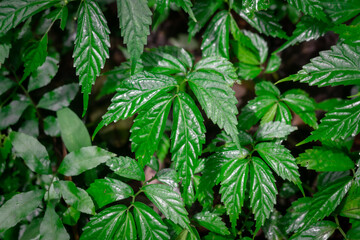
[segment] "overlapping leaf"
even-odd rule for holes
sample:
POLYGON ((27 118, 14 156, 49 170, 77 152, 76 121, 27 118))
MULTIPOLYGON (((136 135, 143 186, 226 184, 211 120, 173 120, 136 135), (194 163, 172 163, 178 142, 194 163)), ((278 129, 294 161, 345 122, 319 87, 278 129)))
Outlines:
POLYGON ((251 13, 255 12, 269 8, 270 4, 270 1, 268 0, 244 0, 242 3, 242 5, 244 9, 245 12, 248 13, 253 14, 251 13))
POLYGON ((68 107, 73 99, 74 99, 78 91, 78 85, 73 83, 74 84, 70 84, 64 85, 52 91, 45 93, 38 103, 37 107, 54 111, 56 111, 65 107, 68 107))
POLYGON ((283 138, 289 135, 289 134, 297 129, 297 127, 294 127, 283 122, 276 121, 274 122, 270 122, 265 124, 260 127, 256 133, 256 137, 255 135, 256 140, 261 141, 265 141, 272 140, 275 138, 283 138))
POLYGON ((137 161, 133 159, 128 157, 124 157, 120 156, 121 157, 113 158, 111 159, 106 162, 106 165, 110 167, 110 169, 116 173, 117 175, 131 179, 134 179, 140 181, 144 181, 145 177, 143 169, 142 169, 137 161))
POLYGON ((206 228, 212 232, 214 232, 222 235, 226 235, 230 234, 230 233, 225 224, 222 220, 222 218, 216 214, 208 211, 204 211, 206 212, 202 212, 198 213, 193 217, 196 222, 200 225, 206 228))
POLYGON ((57 213, 56 213, 54 208, 55 207, 50 204, 48 204, 46 208, 45 214, 40 226, 40 238, 41 240, 46 239, 61 240, 66 240, 70 239, 70 237, 63 225, 63 224, 57 213))
POLYGON ((32 73, 45 62, 47 54, 47 47, 48 41, 47 34, 38 42, 29 43, 25 50, 23 54, 24 68, 24 72, 23 79, 27 77, 32 73))
POLYGON ((81 3, 78 21, 77 33, 75 41, 74 54, 73 52, 74 61, 74 65, 77 75, 79 75, 79 82, 82 87, 82 92, 84 95, 84 113, 86 112, 88 104, 89 96, 92 86, 95 82, 97 76, 99 76, 101 68, 103 68, 106 60, 109 56, 110 39, 109 38, 110 31, 105 18, 101 10, 95 1, 89 0, 91 1, 84 1, 81 3))
POLYGON ((192 7, 192 3, 191 0, 172 0, 175 4, 182 8, 185 12, 189 14, 189 15, 192 19, 192 20, 196 22, 197 21, 195 17, 191 7, 192 7))
POLYGON ((303 12, 304 13, 309 15, 320 20, 325 21, 327 20, 326 14, 324 12, 323 8, 321 4, 321 1, 317 0, 288 0, 289 3, 297 9, 303 12))

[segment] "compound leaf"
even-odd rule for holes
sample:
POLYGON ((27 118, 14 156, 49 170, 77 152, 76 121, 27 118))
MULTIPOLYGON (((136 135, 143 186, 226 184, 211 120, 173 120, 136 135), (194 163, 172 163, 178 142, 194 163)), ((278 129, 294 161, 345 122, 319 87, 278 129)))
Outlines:
POLYGON ((113 239, 135 240, 137 239, 136 234, 136 228, 134 218, 131 212, 130 211, 126 211, 126 215, 121 226, 120 226, 113 239))
POLYGON ((212 232, 217 233, 222 235, 226 235, 230 234, 230 233, 222 219, 219 215, 208 211, 204 211, 206 212, 201 212, 194 215, 193 217, 196 222, 200 225, 206 228, 212 232))
POLYGON ((294 127, 283 122, 276 121, 274 122, 269 122, 259 127, 258 131, 256 133, 255 137, 257 141, 267 141, 272 140, 275 138, 284 138, 297 129, 297 127, 294 127))

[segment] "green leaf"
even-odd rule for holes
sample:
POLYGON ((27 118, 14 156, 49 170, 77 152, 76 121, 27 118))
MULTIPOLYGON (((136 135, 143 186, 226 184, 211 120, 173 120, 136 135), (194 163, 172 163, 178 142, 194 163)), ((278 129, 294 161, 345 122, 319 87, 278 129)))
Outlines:
POLYGON ((301 153, 297 159, 297 163, 304 167, 308 169, 315 170, 319 172, 336 171, 345 171, 354 168, 354 164, 352 160, 343 152, 333 148, 321 147, 316 147, 306 150, 305 153, 301 153))
POLYGON ((121 32, 121 36, 123 37, 123 41, 127 46, 128 52, 129 52, 132 64, 132 70, 140 57, 143 51, 144 46, 147 42, 147 35, 150 35, 149 27, 151 24, 151 16, 152 14, 149 8, 146 0, 117 0, 118 14, 120 24, 121 32))
POLYGON ((191 8, 192 7, 192 3, 191 0, 172 0, 176 5, 182 8, 185 12, 189 14, 189 15, 193 21, 197 22, 197 21, 191 8))
POLYGON ((360 34, 360 25, 358 22, 356 25, 352 24, 353 25, 348 25, 344 24, 338 25, 330 29, 333 31, 338 34, 339 34, 339 36, 346 44, 353 45, 359 44, 360 34))
POLYGON ((47 56, 44 63, 33 72, 29 80, 28 89, 29 92, 42 87, 45 86, 50 83, 53 78, 56 74, 58 70, 59 66, 58 65, 59 61, 57 55, 53 56, 47 56))
POLYGON ((256 157, 252 157, 250 167, 250 205, 255 216, 256 224, 256 229, 258 229, 263 225, 265 221, 270 215, 273 210, 276 199, 277 190, 276 188, 274 176, 272 175, 271 171, 267 166, 261 159, 256 157))
POLYGON ((277 122, 270 122, 265 124, 261 126, 260 127, 256 133, 255 137, 257 141, 267 141, 272 140, 275 138, 284 138, 297 129, 297 127, 294 127, 283 122, 275 121, 277 122))
POLYGON ((353 184, 350 189, 348 195, 345 199, 342 207, 340 213, 341 216, 352 218, 360 220, 360 186, 353 184))
POLYGON ((134 211, 134 216, 137 228, 139 239, 146 240, 151 239, 155 240, 162 239, 171 239, 167 231, 167 226, 163 222, 160 216, 152 209, 146 205, 140 202, 133 203, 134 211))
POLYGON ((101 208, 110 203, 124 199, 128 198, 134 195, 133 189, 127 184, 115 179, 106 177, 103 179, 96 179, 94 183, 93 182, 87 190, 87 191, 93 198, 99 208, 101 208))
POLYGON ((17 194, 10 199, 1 206, 0 211, 0 231, 6 230, 14 226, 23 219, 33 212, 41 203, 45 192, 42 190, 36 190, 17 194))
POLYGON ((325 12, 331 19, 334 23, 343 23, 348 20, 349 20, 354 17, 360 13, 360 2, 357 0, 345 0, 347 1, 341 0, 321 0, 320 2, 325 12))
POLYGON ((268 0, 245 0, 242 2, 242 6, 243 8, 245 13, 249 14, 253 14, 253 13, 261 10, 265 10, 269 8, 270 6, 270 1, 268 0))
POLYGON ((34 172, 41 174, 47 174, 51 173, 50 164, 51 164, 48 153, 45 147, 35 138, 27 135, 23 133, 15 132, 11 132, 10 135, 11 142, 13 146, 15 154, 22 158, 27 166, 34 172))
POLYGON ((328 21, 328 19, 325 13, 321 4, 321 1, 315 0, 287 0, 292 6, 306 14, 323 21, 328 21))
POLYGON ((226 235, 230 234, 230 233, 226 226, 221 217, 214 213, 208 212, 210 211, 204 211, 206 212, 201 212, 194 215, 193 217, 196 222, 201 226, 206 228, 212 232, 214 232, 222 235, 226 235))
POLYGON ((55 117, 51 116, 49 116, 44 119, 44 130, 45 134, 54 137, 59 137, 60 135, 60 129, 58 121, 55 117))
POLYGON ((203 39, 202 43, 201 48, 203 52, 203 57, 217 56, 229 59, 229 40, 230 18, 228 11, 222 11, 217 13, 210 22, 206 30, 203 35, 203 39))
POLYGON ((94 168, 100 164, 105 162, 116 155, 107 151, 96 146, 91 146, 89 147, 84 147, 80 149, 70 153, 66 155, 58 169, 58 172, 66 176, 75 176, 80 174, 90 169, 94 168))
POLYGON ((285 123, 289 125, 291 125, 292 114, 287 106, 284 102, 279 102, 278 105, 276 114, 275 121, 280 121, 285 123))
POLYGON ((38 42, 29 43, 29 44, 25 49, 24 54, 23 52, 24 70, 24 74, 22 78, 23 80, 27 77, 32 73, 38 69, 41 65, 43 65, 46 59, 47 53, 47 47, 48 39, 47 34, 38 42))
POLYGON ((312 199, 310 209, 306 215, 304 221, 305 222, 303 228, 306 228, 311 225, 317 221, 322 219, 325 217, 330 215, 340 203, 350 188, 353 179, 349 176, 340 179, 332 183, 327 185, 327 187, 320 191, 315 194, 312 199))
POLYGON ((234 95, 234 91, 230 88, 225 80, 219 75, 213 72, 194 72, 188 76, 189 85, 192 90, 200 103, 206 114, 211 120, 221 128, 223 128, 230 135, 231 135, 235 142, 239 142, 236 136, 238 131, 236 127, 237 123, 236 115, 238 112, 236 106, 238 101, 234 95))
POLYGON ((311 204, 311 198, 309 197, 302 197, 304 198, 300 198, 292 203, 291 207, 287 209, 287 212, 283 219, 284 225, 285 225, 286 233, 288 234, 297 230, 304 226, 304 220, 310 208, 311 204))
POLYGON ((337 228, 337 224, 333 222, 329 221, 322 221, 315 223, 311 226, 308 227, 297 236, 290 239, 298 240, 309 239, 326 240, 330 238, 330 237, 334 232, 337 228))
POLYGON ((165 168, 156 173, 156 179, 163 183, 164 183, 174 188, 178 188, 179 177, 177 172, 176 171, 176 170, 169 168, 165 168))
POLYGON ((227 213, 230 217, 230 221, 233 228, 235 229, 237 220, 241 212, 241 209, 244 203, 246 187, 248 178, 249 170, 249 159, 235 159, 229 162, 228 162, 221 167, 221 173, 220 177, 221 181, 221 186, 219 191, 221 195, 221 200, 224 204, 227 211, 227 213))
POLYGON ((5 93, 10 89, 16 85, 16 83, 12 80, 4 76, 5 75, 4 73, 0 73, 0 96, 5 93))
POLYGON ((325 188, 327 187, 327 185, 337 180, 350 175, 350 171, 342 171, 338 172, 323 172, 318 175, 317 182, 317 189, 320 191, 325 188))
POLYGON ((9 1, 2 1, 0 4, 0 36, 4 34, 8 31, 35 14, 52 6, 60 2, 58 0, 13 0, 9 1))
POLYGON ((177 81, 173 78, 169 76, 145 72, 141 72, 121 82, 121 84, 117 90, 117 94, 113 97, 112 102, 108 109, 107 113, 103 117, 103 119, 94 132, 93 136, 97 135, 96 134, 102 127, 120 119, 125 119, 131 116, 136 112, 141 109, 144 105, 150 101, 159 97, 159 95, 171 90, 177 85, 177 81))
POLYGON ((145 70, 153 73, 170 74, 181 73, 185 74, 192 68, 193 64, 193 60, 191 55, 187 51, 182 48, 171 46, 166 46, 164 47, 160 47, 152 49, 148 52, 144 52, 141 57, 141 62, 145 70))
POLYGON ((113 171, 118 175, 123 177, 140 181, 144 181, 145 177, 143 169, 142 169, 137 161, 129 157, 125 157, 121 156, 116 158, 112 158, 106 162, 106 165, 113 171))
POLYGON ((71 226, 75 226, 77 223, 80 217, 81 213, 77 210, 74 208, 70 206, 70 208, 69 206, 63 214, 62 219, 62 221, 63 223, 71 226))
POLYGON ((71 181, 58 181, 54 183, 55 187, 59 189, 62 196, 66 203, 71 206, 75 209, 81 212, 93 215, 95 212, 95 207, 92 200, 86 191, 80 188, 77 188, 75 184, 71 181))
POLYGON ((335 108, 335 110, 329 112, 322 118, 318 129, 317 129, 310 134, 313 134, 306 139, 301 143, 304 143, 320 139, 330 139, 333 141, 336 139, 344 139, 350 136, 354 136, 359 133, 360 109, 360 98, 354 98, 356 99, 346 101, 344 105, 340 107, 335 108))
POLYGON ((251 43, 256 50, 256 56, 261 64, 262 64, 265 62, 268 55, 268 47, 266 42, 262 37, 255 33, 245 30, 242 30, 243 34, 251 41, 251 43))
POLYGON ((40 227, 42 219, 43 218, 35 218, 37 219, 33 219, 29 225, 28 224, 23 234, 19 240, 28 240, 39 239, 40 237, 40 227))
MULTIPOLYGON (((179 172, 179 176, 182 180, 182 184, 184 188, 189 187, 197 165, 198 165, 198 157, 202 152, 202 146, 205 142, 205 131, 206 131, 201 114, 195 103, 188 94, 181 92, 180 91, 174 101, 173 116, 173 123, 171 137, 171 149, 172 157, 171 159, 175 166, 175 169, 179 172)), ((185 201, 186 203, 188 195, 184 193, 185 201)))
POLYGON ((122 225, 120 226, 113 239, 120 239, 131 240, 135 240, 137 239, 136 234, 136 229, 133 215, 129 212, 131 211, 127 211, 126 214, 125 218, 122 225))
POLYGON ((211 17, 217 10, 222 5, 222 1, 220 0, 197 0, 199 1, 195 1, 193 8, 194 15, 197 21, 195 22, 194 20, 190 19, 188 22, 188 29, 189 37, 194 37, 196 33, 200 31, 205 25, 211 17))
POLYGON ((299 177, 300 175, 298 171, 298 167, 296 164, 295 158, 291 155, 290 151, 283 146, 275 143, 269 142, 264 142, 256 145, 255 149, 270 167, 281 177, 288 180, 300 186, 301 181, 299 177))
POLYGON ((281 64, 281 60, 280 55, 279 57, 276 53, 272 53, 270 56, 270 58, 267 64, 265 71, 265 73, 273 73, 275 72, 280 68, 281 64))
POLYGON ((97 76, 99 76, 101 68, 103 68, 106 60, 109 56, 110 39, 109 38, 110 31, 105 18, 101 10, 95 1, 89 0, 91 1, 81 1, 80 10, 78 17, 78 24, 73 55, 74 61, 74 66, 76 69, 76 73, 79 77, 79 82, 82 87, 83 98, 84 102, 83 103, 84 107, 83 114, 87 111, 89 96, 92 86, 95 82, 97 76))
POLYGON ((283 227, 282 229, 283 219, 281 215, 278 211, 275 210, 271 215, 269 219, 267 220, 262 228, 262 229, 264 232, 267 239, 287 239, 283 227))
POLYGON ((351 46, 344 44, 332 46, 331 50, 328 50, 320 52, 320 56, 313 58, 310 63, 304 66, 297 74, 289 77, 295 80, 300 80, 300 82, 307 83, 311 86, 316 85, 320 87, 329 86, 347 85, 360 84, 360 64, 358 61, 358 54, 360 51, 360 46, 351 46))
POLYGON ((225 58, 219 57, 208 57, 206 58, 202 58, 195 66, 194 71, 205 72, 215 72, 223 76, 224 79, 231 87, 238 79, 235 68, 231 62, 225 58))
MULTIPOLYGON (((10 51, 12 44, 11 46, 11 42, 9 38, 3 37, 5 38, 0 38, 1 43, 0 44, 0 68, 1 66, 9 56, 10 51)), ((1 20, 1 16, 0 17, 0 22, 1 20)), ((1 11, 0 13, 1 14, 1 11)))
POLYGON ((160 24, 165 20, 166 20, 169 14, 170 6, 171 2, 168 0, 155 0, 154 10, 153 19, 153 24, 152 29, 155 31, 160 24))
POLYGON ((65 107, 69 107, 70 103, 75 97, 78 91, 78 85, 76 83, 64 85, 52 91, 45 93, 38 103, 37 107, 54 111, 56 111, 65 107))
POLYGON ((55 211, 54 207, 49 203, 46 208, 45 214, 40 226, 40 240, 66 240, 70 239, 70 237, 63 225, 61 220, 55 211))
POLYGON ((149 184, 141 187, 145 194, 165 216, 167 218, 171 220, 175 223, 178 224, 184 228, 189 228, 188 223, 189 225, 189 220, 187 216, 188 214, 185 209, 182 201, 180 196, 177 192, 173 191, 172 187, 166 185, 158 184, 149 184))
POLYGON ((283 38, 287 38, 286 34, 279 23, 276 20, 273 15, 263 11, 260 11, 253 14, 255 15, 251 17, 243 12, 240 12, 240 16, 248 23, 257 30, 261 33, 262 33, 268 36, 283 38))
POLYGON ((355 240, 360 238, 360 221, 358 220, 356 220, 350 219, 350 223, 352 224, 352 228, 348 231, 346 235, 349 240, 355 240))
POLYGON ((73 111, 68 108, 64 108, 56 112, 62 140, 69 151, 72 152, 81 148, 91 146, 91 140, 89 134, 85 125, 73 111))
POLYGON ((240 62, 236 64, 238 67, 238 72, 237 72, 240 78, 245 80, 249 80, 253 79, 259 75, 262 71, 263 70, 259 67, 255 65, 246 64, 241 62, 240 62))
POLYGON ((131 134, 130 139, 132 143, 131 148, 139 162, 140 166, 143 167, 149 163, 158 146, 163 134, 173 98, 173 96, 169 94, 165 94, 150 102, 147 106, 150 108, 140 111, 138 116, 135 118, 134 123, 131 129, 131 134))
POLYGON ((127 211, 127 207, 124 205, 117 205, 107 208, 91 218, 90 220, 83 229, 83 232, 79 240, 109 239, 113 239, 115 235, 120 229, 120 227, 124 221, 126 217, 127 211))

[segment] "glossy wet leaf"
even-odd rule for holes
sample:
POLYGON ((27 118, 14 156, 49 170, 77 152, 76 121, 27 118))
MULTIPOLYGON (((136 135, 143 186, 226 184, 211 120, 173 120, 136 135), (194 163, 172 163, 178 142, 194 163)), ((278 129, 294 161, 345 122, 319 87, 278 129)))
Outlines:
POLYGON ((345 0, 347 1, 339 0, 321 0, 320 2, 325 12, 331 19, 334 23, 342 23, 356 16, 360 11, 360 2, 356 0, 345 0))
POLYGON ((222 220, 222 218, 216 214, 208 211, 204 211, 206 212, 201 212, 194 215, 194 220, 200 225, 206 228, 212 232, 214 232, 222 235, 226 235, 230 234, 230 233, 225 224, 222 220))
POLYGON ((292 239, 296 240, 311 239, 326 240, 330 238, 330 237, 334 232, 337 228, 337 224, 331 221, 319 221, 321 222, 317 222, 305 229, 300 234, 293 238, 292 239))
POLYGON ((20 193, 15 195, 9 200, 4 203, 0 208, 0 231, 6 230, 14 226, 23 219, 34 211, 41 203, 45 192, 42 190, 36 190, 32 191, 20 193))
POLYGON ((40 226, 40 240, 66 240, 70 239, 70 237, 63 225, 61 220, 55 211, 54 207, 50 204, 48 204, 46 208, 45 214, 40 226))
POLYGON ((142 169, 137 161, 131 158, 127 157, 120 156, 116 158, 112 158, 106 162, 106 165, 110 167, 110 169, 116 173, 118 175, 123 177, 140 181, 144 181, 145 177, 143 169, 142 169))
POLYGON ((88 104, 89 96, 92 86, 95 82, 96 78, 100 74, 100 70, 104 67, 106 59, 109 55, 110 40, 109 37, 110 31, 107 25, 107 22, 102 11, 94 0, 81 2, 78 18, 78 24, 73 55, 74 61, 74 66, 76 69, 76 73, 79 77, 79 83, 82 87, 84 111, 85 114, 88 104))
POLYGON ((294 127, 283 122, 276 121, 274 122, 270 122, 265 124, 261 126, 260 127, 256 133, 255 138, 258 141, 267 141, 272 140, 275 138, 283 138, 287 137, 290 133, 298 129, 296 128, 298 127, 294 127))
POLYGON ((162 94, 175 88, 177 82, 173 77, 158 74, 154 74, 146 72, 141 72, 121 82, 121 84, 117 90, 117 94, 113 97, 112 102, 102 120, 94 132, 94 136, 103 126, 106 126, 112 122, 117 121, 121 119, 125 119, 131 116, 141 109, 144 105, 153 99, 157 98, 162 94))
POLYGON ((274 204, 276 203, 276 197, 277 191, 275 183, 275 179, 271 172, 269 168, 261 159, 256 157, 252 157, 250 167, 250 205, 256 221, 256 228, 259 229, 263 225, 265 221, 270 215, 274 208, 274 204))
POLYGON ((237 124, 236 114, 238 113, 236 106, 237 102, 234 92, 228 85, 224 79, 220 75, 213 72, 195 72, 190 74, 188 78, 189 85, 192 90, 200 103, 206 114, 211 120, 221 128, 223 128, 230 135, 231 135, 234 141, 239 142, 236 138, 237 130, 236 126, 237 124))
POLYGON ((169 94, 165 94, 160 97, 149 103, 149 109, 143 109, 135 119, 133 125, 131 129, 131 134, 130 139, 132 143, 131 148, 139 162, 140 166, 143 167, 149 163, 158 146, 162 136, 165 129, 166 122, 170 109, 173 97, 173 96, 169 94))
POLYGON ((115 154, 107 151, 96 146, 92 146, 88 147, 84 147, 80 149, 70 153, 66 155, 59 167, 58 172, 66 176, 75 176, 93 168, 115 156, 115 154))
POLYGON ((341 209, 340 214, 342 216, 351 218, 355 219, 360 220, 360 186, 355 184, 353 184, 350 189, 348 194, 344 200, 343 205, 341 209))
POLYGON ((66 210, 63 214, 62 217, 62 222, 67 225, 74 226, 76 225, 79 219, 81 214, 80 211, 79 211, 74 208, 70 206, 66 210))
POLYGON ((279 57, 276 53, 272 53, 274 54, 271 54, 265 70, 265 73, 273 73, 280 69, 282 59, 281 61, 280 55, 279 57))
POLYGON ((253 14, 251 13, 256 12, 262 10, 266 10, 270 5, 270 1, 268 0, 244 0, 242 3, 242 7, 243 7, 245 12, 248 13, 253 14))
POLYGON ((96 179, 94 183, 93 182, 87 190, 87 191, 92 197, 96 203, 99 208, 101 208, 110 203, 124 199, 125 199, 134 195, 134 193, 131 187, 127 184, 120 181, 116 179, 110 178, 105 177, 104 179, 96 179))
POLYGON ((306 14, 323 21, 327 21, 328 20, 326 15, 321 4, 321 1, 315 0, 288 0, 289 3, 297 9, 301 11, 306 14))
POLYGON ((227 213, 230 217, 231 225, 235 229, 237 220, 241 212, 241 209, 244 203, 246 187, 248 179, 249 171, 249 159, 235 159, 231 161, 224 164, 221 168, 221 173, 220 177, 221 181, 221 186, 219 191, 221 195, 221 200, 224 204, 227 211, 227 213))
POLYGON ((187 216, 188 214, 184 207, 184 203, 183 203, 179 194, 173 190, 173 188, 169 186, 160 184, 149 184, 141 187, 145 194, 165 216, 167 218, 171 220, 175 223, 178 224, 184 228, 188 228, 189 220, 187 216))
POLYGON ((171 239, 167 231, 167 226, 163 222, 160 216, 152 209, 146 205, 140 202, 135 202, 133 205, 134 209, 133 211, 139 239, 146 240, 151 239, 155 240, 162 239, 171 239))
POLYGON ((65 107, 68 107, 73 99, 74 99, 78 91, 78 85, 76 84, 67 84, 69 85, 64 85, 52 91, 45 93, 38 103, 37 107, 49 110, 56 111, 65 107))
POLYGON ((29 80, 28 89, 28 91, 32 91, 45 86, 50 83, 53 78, 56 74, 58 70, 59 66, 58 65, 59 61, 57 56, 51 56, 51 55, 46 57, 45 62, 33 72, 29 80))
POLYGON ((170 186, 174 188, 177 188, 178 186, 179 180, 180 182, 179 177, 177 171, 173 169, 169 168, 165 168, 157 172, 156 176, 157 180, 170 186))
POLYGON ((286 214, 283 218, 284 223, 286 232, 287 233, 295 232, 303 226, 304 226, 305 222, 304 220, 311 206, 311 200, 313 200, 309 197, 304 197, 292 202, 292 205, 287 209, 287 213, 286 214))
POLYGON ((45 62, 47 54, 47 49, 48 39, 47 34, 38 42, 32 42, 28 44, 23 53, 23 57, 22 58, 24 62, 24 72, 23 79, 25 78, 35 71, 45 62))
POLYGON ((91 141, 90 136, 85 125, 73 111, 68 108, 64 108, 56 112, 57 116, 57 120, 60 128, 61 137, 67 149, 71 152, 79 149, 85 147, 91 146, 91 141))
POLYGON ((282 225, 283 221, 283 219, 281 215, 278 211, 275 210, 271 215, 269 219, 267 220, 262 228, 262 229, 264 232, 267 239, 286 239, 286 235, 282 225))
POLYGON ((95 212, 95 207, 92 200, 86 191, 80 188, 76 187, 76 185, 71 181, 59 181, 54 183, 57 188, 59 189, 63 199, 64 199, 67 204, 71 206, 75 209, 81 212, 93 215, 95 212))
POLYGON ((9 56, 10 51, 11 47, 11 41, 10 43, 9 39, 3 38, 1 38, 0 49, 0 68, 2 64, 4 64, 5 61, 9 56))
POLYGON ((191 0, 172 0, 175 4, 182 8, 186 13, 188 13, 191 19, 196 22, 197 21, 192 10, 192 7, 193 5, 191 0))
POLYGON ((315 146, 314 148, 305 150, 305 153, 300 154, 297 159, 297 163, 308 169, 315 170, 319 172, 338 171, 345 171, 354 168, 354 164, 350 157, 343 152, 339 150, 331 148, 323 147, 319 147, 315 146))
POLYGON ((11 132, 10 137, 12 145, 14 149, 14 153, 18 156, 22 158, 27 166, 34 172, 41 174, 47 174, 51 173, 50 164, 51 164, 49 156, 47 151, 45 147, 35 138, 26 134, 18 132, 11 132))

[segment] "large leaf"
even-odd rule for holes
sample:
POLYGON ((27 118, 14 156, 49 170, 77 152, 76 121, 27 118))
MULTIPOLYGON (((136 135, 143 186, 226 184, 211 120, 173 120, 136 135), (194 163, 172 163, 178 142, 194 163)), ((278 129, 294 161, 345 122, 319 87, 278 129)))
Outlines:
POLYGON ((179 194, 173 190, 173 188, 169 186, 160 184, 149 184, 142 187, 142 189, 146 195, 165 216, 167 218, 171 220, 175 223, 178 224, 184 228, 189 228, 188 223, 189 225, 189 220, 187 216, 188 214, 184 207, 184 203, 183 203, 179 194))
POLYGON ((67 148, 71 152, 77 150, 83 147, 91 146, 91 141, 90 136, 85 125, 73 111, 68 108, 64 108, 56 112, 62 140, 67 148))
POLYGON ((70 237, 63 225, 61 220, 58 215, 55 211, 54 207, 50 204, 48 204, 46 208, 45 214, 40 226, 40 240, 66 240, 70 239, 70 237))
POLYGON ((94 132, 94 136, 102 127, 120 119, 125 119, 131 116, 140 109, 148 102, 154 98, 157 98, 161 93, 172 90, 177 85, 177 81, 173 78, 168 76, 149 73, 147 72, 141 72, 123 81, 120 86, 117 90, 117 94, 113 97, 112 102, 108 109, 107 113, 103 117, 103 119, 94 132))
POLYGON ((143 51, 144 46, 147 42, 147 35, 150 35, 149 27, 151 24, 151 16, 152 14, 149 8, 146 0, 117 0, 118 14, 120 25, 121 31, 121 35, 125 44, 126 44, 133 66, 140 57, 143 51))
POLYGON ((165 129, 166 122, 170 109, 173 97, 172 95, 166 94, 156 99, 147 105, 150 108, 145 110, 145 109, 141 111, 134 121, 134 123, 131 129, 131 134, 130 139, 132 143, 131 148, 139 162, 140 166, 143 167, 150 163, 151 158, 156 151, 165 129))
POLYGON ((35 138, 26 134, 18 132, 11 132, 10 135, 11 142, 14 149, 14 153, 23 159, 26 165, 33 171, 40 174, 47 174, 51 173, 50 166, 51 162, 47 151, 45 147, 35 138))
POLYGON ((142 169, 137 161, 133 159, 128 157, 124 157, 120 156, 120 157, 109 159, 106 163, 107 166, 118 175, 126 178, 133 179, 140 181, 144 181, 145 177, 143 169, 142 169))
POLYGON ((78 91, 78 85, 76 84, 68 84, 60 87, 43 95, 43 96, 40 100, 37 106, 38 108, 42 108, 54 111, 56 111, 62 108, 67 107, 69 106, 71 102, 75 97, 78 91))
POLYGON ((257 132, 255 137, 257 141, 267 141, 272 140, 275 138, 284 138, 297 129, 297 127, 294 127, 283 122, 276 121, 274 122, 270 122, 260 126, 257 132))
POLYGON ((344 44, 332 46, 332 49, 320 52, 320 56, 311 59, 311 63, 306 65, 295 75, 288 77, 292 79, 299 80, 302 82, 307 83, 310 85, 316 85, 320 87, 326 86, 349 85, 360 84, 360 63, 358 60, 358 54, 360 51, 360 45, 352 46, 344 44))
POLYGON ((244 203, 246 187, 248 178, 249 168, 249 159, 235 159, 222 166, 221 171, 221 189, 220 187, 221 200, 224 204, 228 214, 230 216, 230 220, 233 227, 235 229, 237 220, 241 212, 241 209, 244 203))
POLYGON ((265 221, 270 215, 273 210, 276 199, 277 190, 276 188, 274 176, 272 175, 271 171, 267 166, 261 159, 256 157, 252 157, 252 164, 250 164, 250 205, 255 216, 256 224, 256 229, 258 229, 263 225, 265 221))
POLYGON ((116 155, 107 151, 96 146, 91 146, 89 147, 84 147, 80 149, 70 153, 71 154, 66 155, 58 169, 58 172, 64 175, 69 176, 73 176, 78 175, 87 170, 94 168, 100 164, 105 162, 116 155))
POLYGON ((127 208, 125 205, 115 205, 104 210, 90 219, 90 223, 89 221, 84 228, 80 239, 83 240, 106 239, 112 239, 120 228, 121 224, 123 224, 126 216, 127 208))
POLYGON ((323 119, 322 118, 318 129, 317 129, 310 134, 313 134, 306 139, 301 143, 304 143, 320 139, 329 139, 333 140, 338 139, 344 139, 350 136, 354 136, 359 133, 360 113, 360 98, 354 98, 356 99, 346 101, 344 105, 340 107, 335 108, 335 110, 328 112, 323 119))
POLYGON ((58 0, 13 0, 9 1, 2 1, 0 4, 0 36, 2 35, 11 29, 15 27, 20 23, 24 21, 28 18, 39 12, 52 6, 61 1, 58 0))
POLYGON ((36 190, 17 194, 10 199, 1 206, 0 211, 0 231, 3 231, 12 227, 16 225, 20 221, 33 212, 41 203, 45 192, 42 190, 36 190))
POLYGON ((134 210, 134 216, 137 228, 139 239, 146 240, 156 240, 160 239, 162 240, 169 239, 170 237, 167 231, 167 226, 163 222, 160 216, 152 209, 146 205, 140 202, 136 202, 133 204, 134 210))
MULTIPOLYGON (((205 128, 201 114, 195 103, 190 96, 180 91, 174 101, 173 118, 173 124, 171 136, 171 146, 172 160, 175 164, 175 168, 179 171, 179 177, 183 179, 182 184, 184 188, 189 187, 196 168, 198 164, 198 157, 202 152, 202 146, 205 142, 205 128)), ((185 199, 187 198, 187 194, 185 194, 185 199)))
POLYGON ((288 0, 289 3, 298 10, 302 11, 302 12, 320 20, 324 21, 328 20, 321 4, 321 1, 317 0, 288 0))
POLYGON ((54 183, 54 186, 59 189, 62 196, 66 203, 71 206, 75 209, 81 212, 93 215, 95 212, 95 207, 92 200, 86 191, 80 188, 77 188, 75 184, 71 181, 59 181, 54 183))
POLYGON ((82 92, 84 95, 84 113, 86 112, 88 104, 89 96, 92 86, 95 82, 97 76, 99 76, 101 68, 103 68, 105 61, 109 56, 110 39, 109 38, 110 31, 105 18, 101 10, 95 1, 81 1, 80 11, 78 17, 78 25, 73 56, 74 58, 74 66, 76 69, 76 74, 79 75, 79 82, 82 87, 82 92))
POLYGON ((297 167, 295 158, 291 155, 290 151, 283 146, 275 143, 268 142, 264 142, 256 145, 255 149, 266 162, 279 176, 292 182, 299 185, 301 182, 299 177, 300 175, 298 171, 298 167, 297 167))
POLYGON ((203 53, 203 57, 216 56, 227 58, 229 58, 229 40, 230 18, 228 11, 222 11, 217 13, 211 21, 205 32, 203 36, 203 41, 201 47, 203 53))
POLYGON ((285 229, 288 234, 297 230, 304 226, 304 220, 311 206, 311 198, 309 197, 303 197, 305 198, 300 198, 296 201, 292 202, 292 203, 291 207, 287 209, 287 213, 286 214, 283 218, 284 224, 285 229))
POLYGON ((354 17, 360 13, 360 2, 357 0, 321 0, 320 2, 325 12, 331 19, 334 23, 343 23, 348 20, 349 20, 354 17))
POLYGON ((201 212, 194 215, 194 219, 199 225, 204 227, 211 231, 222 235, 226 235, 230 234, 230 233, 225 224, 222 220, 222 218, 216 214, 208 211, 204 211, 206 212, 201 212))
POLYGON ((300 154, 297 159, 297 163, 308 169, 315 170, 319 172, 334 171, 345 171, 354 168, 354 164, 352 160, 343 152, 335 149, 324 147, 313 147, 315 148, 305 150, 305 153, 300 154))
POLYGON ((334 222, 328 221, 321 221, 316 223, 315 223, 311 226, 310 226, 303 231, 297 236, 290 239, 298 240, 309 239, 326 240, 330 238, 330 237, 338 227, 334 222))
POLYGON ((27 77, 32 73, 45 62, 47 54, 47 47, 48 39, 46 34, 42 39, 38 42, 29 43, 25 50, 23 54, 24 68, 24 72, 23 79, 27 77))
POLYGON ((106 177, 103 179, 96 179, 94 183, 93 182, 87 190, 87 191, 93 198, 94 200, 97 204, 99 208, 101 208, 106 205, 110 203, 124 199, 125 199, 134 195, 133 189, 128 185, 127 184, 115 179, 106 177))
POLYGON ((236 127, 237 123, 236 115, 238 112, 236 107, 237 101, 236 97, 234 96, 234 92, 229 86, 225 80, 221 76, 214 72, 194 72, 188 76, 189 84, 192 90, 199 101, 206 114, 214 123, 219 125, 219 127, 224 129, 229 135, 231 135, 235 142, 238 142, 237 135, 236 137, 238 131, 236 127))

